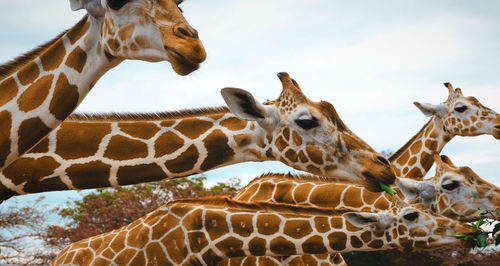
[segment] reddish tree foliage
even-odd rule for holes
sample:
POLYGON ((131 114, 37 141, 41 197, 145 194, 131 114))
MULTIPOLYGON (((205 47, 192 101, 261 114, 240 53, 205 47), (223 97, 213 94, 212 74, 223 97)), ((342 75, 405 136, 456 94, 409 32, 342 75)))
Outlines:
POLYGON ((206 178, 202 176, 191 178, 184 178, 110 189, 98 189, 97 192, 88 194, 81 200, 76 201, 68 207, 59 210, 59 215, 69 219, 71 222, 69 227, 53 226, 48 228, 46 241, 49 245, 56 246, 62 246, 92 236, 113 230, 128 224, 174 199, 187 198, 198 198, 219 195, 233 196, 239 188, 240 184, 239 180, 232 179, 227 183, 220 183, 208 189, 203 186, 203 182, 206 178))
POLYGON ((42 202, 45 197, 40 197, 34 202, 30 206, 26 206, 16 201, 12 204, 4 205, 0 206, 0 264, 4 263, 13 264, 40 265, 46 265, 54 255, 49 252, 30 250, 32 251, 26 251, 26 243, 38 239, 43 239, 45 232, 45 226, 47 214, 43 210, 47 208, 42 202))

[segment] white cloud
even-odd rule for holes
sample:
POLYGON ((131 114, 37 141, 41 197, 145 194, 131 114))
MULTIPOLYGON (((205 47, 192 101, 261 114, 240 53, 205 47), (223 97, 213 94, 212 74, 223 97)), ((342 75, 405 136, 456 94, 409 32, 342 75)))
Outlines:
MULTIPOLYGON (((305 93, 313 100, 327 100, 333 103, 346 124, 355 132, 378 150, 390 148, 394 151, 416 133, 427 120, 411 103, 415 101, 437 103, 446 99, 447 93, 441 83, 447 81, 463 88, 464 94, 475 96, 487 106, 500 112, 500 84, 497 73, 500 68, 500 37, 499 18, 495 12, 500 6, 496 1, 483 1, 481 5, 466 2, 446 1, 420 1, 413 3, 398 1, 344 1, 262 0, 258 1, 233 0, 229 1, 187 1, 181 5, 189 22, 198 30, 209 55, 199 71, 187 77, 176 76, 167 63, 125 62, 105 75, 82 104, 78 111, 150 111, 221 105, 220 88, 228 86, 240 87, 249 90, 260 100, 273 99, 278 96, 281 86, 275 74, 280 71, 288 71, 301 85, 305 93)), ((9 59, 46 41, 73 24, 82 16, 82 12, 71 12, 66 1, 3 0, 0 4, 0 23, 10 26, 0 28, 1 43, 0 59, 9 59)), ((469 165, 484 178, 500 179, 497 171, 500 161, 499 142, 488 138, 453 139, 445 152, 464 165, 469 165)), ((254 167, 255 171, 239 171, 237 167, 221 173, 219 177, 240 176, 247 179, 264 171, 284 170, 273 165, 264 168, 254 167)))

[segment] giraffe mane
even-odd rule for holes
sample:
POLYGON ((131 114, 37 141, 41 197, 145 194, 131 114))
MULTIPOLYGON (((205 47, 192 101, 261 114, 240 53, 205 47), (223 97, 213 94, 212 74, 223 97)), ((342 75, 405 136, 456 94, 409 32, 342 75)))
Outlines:
POLYGON ((120 113, 116 112, 104 113, 76 113, 69 116, 67 120, 88 121, 95 121, 110 120, 114 121, 137 120, 157 120, 174 119, 185 118, 202 115, 208 115, 212 114, 227 113, 231 111, 226 107, 210 107, 206 108, 187 109, 175 111, 151 112, 145 113, 120 113))
POLYGON ((409 141, 407 141, 405 145, 404 145, 389 157, 388 160, 392 162, 395 159, 401 155, 404 151, 409 150, 409 145, 414 142, 419 135, 425 127, 426 127, 432 122, 433 118, 431 118, 409 141))
POLYGON ((279 178, 292 180, 305 181, 315 182, 328 183, 334 183, 353 184, 353 182, 340 178, 334 178, 321 176, 310 174, 300 174, 288 172, 289 173, 276 173, 268 172, 270 173, 265 173, 260 176, 255 178, 251 181, 249 183, 247 186, 261 179, 270 178, 279 178))
POLYGON ((233 200, 225 196, 217 196, 201 199, 182 199, 174 200, 163 206, 168 207, 175 204, 183 204, 181 203, 197 205, 198 204, 206 206, 227 207, 241 210, 262 211, 279 212, 289 214, 302 214, 309 215, 332 216, 339 216, 352 210, 345 209, 333 209, 313 207, 308 207, 289 204, 281 203, 269 203, 261 202, 249 203, 249 202, 233 200))
MULTIPOLYGON (((51 40, 19 56, 0 65, 0 79, 6 78, 11 74, 25 65, 32 60, 38 57, 45 49, 49 47, 62 37, 66 33, 71 29, 67 29, 61 33, 51 40)), ((87 13, 77 24, 77 25, 86 21, 88 17, 87 13)))

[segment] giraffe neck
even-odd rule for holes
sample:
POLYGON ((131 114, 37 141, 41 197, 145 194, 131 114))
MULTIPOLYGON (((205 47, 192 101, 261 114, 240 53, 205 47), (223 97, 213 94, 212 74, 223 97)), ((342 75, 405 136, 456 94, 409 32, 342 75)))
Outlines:
POLYGON ((5 168, 0 177, 3 184, 13 184, 3 189, 2 196, 3 200, 13 195, 59 190, 95 188, 134 184, 190 175, 200 173, 223 166, 248 161, 275 160, 269 149, 270 143, 266 136, 267 132, 255 122, 238 119, 224 108, 219 108, 178 114, 160 114, 149 117, 134 116, 134 121, 126 118, 96 117, 88 119, 71 118, 63 123, 30 151, 5 168))
POLYGON ((118 64, 122 60, 107 57, 100 43, 100 36, 98 23, 92 16, 86 16, 73 27, 50 42, 0 67, 3 73, 0 82, 0 167, 4 167, 30 149, 52 130, 58 126, 79 104, 99 78, 108 70, 118 64))
POLYGON ((347 222, 340 211, 261 203, 257 204, 249 204, 223 199, 212 199, 208 200, 182 200, 168 204, 132 223, 117 230, 89 238, 73 244, 61 252, 53 261, 54 265, 84 260, 90 264, 99 260, 104 263, 112 263, 122 259, 121 255, 127 256, 131 261, 120 261, 137 265, 147 265, 155 261, 159 264, 171 264, 175 265, 204 263, 214 265, 227 258, 246 256, 280 256, 344 252, 359 250, 387 249, 396 244, 391 239, 392 230, 388 231, 388 235, 369 227, 359 228, 347 222), (112 257, 106 256, 110 249, 114 250, 113 254, 122 254, 112 257), (133 250, 133 255, 121 250, 133 250), (94 254, 88 257, 84 254, 94 254))
POLYGON ((319 265, 342 266, 347 266, 347 264, 340 253, 334 254, 322 254, 306 255, 284 256, 273 257, 267 256, 262 256, 258 257, 254 256, 239 257, 235 257, 224 260, 216 265, 220 266, 243 265, 253 265, 257 266, 274 265, 319 265))
POLYGON ((372 192, 360 185, 309 175, 275 174, 267 174, 253 180, 232 198, 235 200, 247 202, 258 202, 283 203, 304 206, 310 206, 316 208, 341 209, 348 209, 354 211, 365 211, 374 212, 383 211, 393 207, 394 197, 387 193, 372 192))
POLYGON ((433 117, 424 126, 419 132, 394 154, 389 157, 389 161, 395 166, 396 177, 405 177, 419 180, 423 179, 434 163, 434 155, 435 153, 439 154, 444 147, 453 137, 453 135, 446 133, 443 128, 441 121, 433 117))

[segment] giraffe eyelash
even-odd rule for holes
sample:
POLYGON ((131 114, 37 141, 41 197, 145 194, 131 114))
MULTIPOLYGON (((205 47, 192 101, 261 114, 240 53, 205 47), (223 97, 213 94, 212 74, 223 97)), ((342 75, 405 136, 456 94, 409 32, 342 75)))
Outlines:
POLYGON ((460 183, 457 181, 452 181, 451 183, 445 184, 442 185, 443 188, 450 191, 455 189, 456 188, 460 186, 460 183))
POLYGON ((318 119, 315 117, 310 118, 312 119, 298 119, 294 120, 296 124, 300 126, 302 128, 306 130, 312 129, 313 128, 319 126, 318 119))
POLYGON ((467 106, 458 106, 454 108, 454 110, 461 113, 467 110, 467 106))
POLYGON ((120 9, 131 0, 108 0, 107 2, 109 7, 114 10, 116 10, 116 11, 120 9))
POLYGON ((407 220, 412 221, 416 220, 419 216, 420 215, 416 212, 410 212, 412 213, 405 214, 403 217, 407 220))

